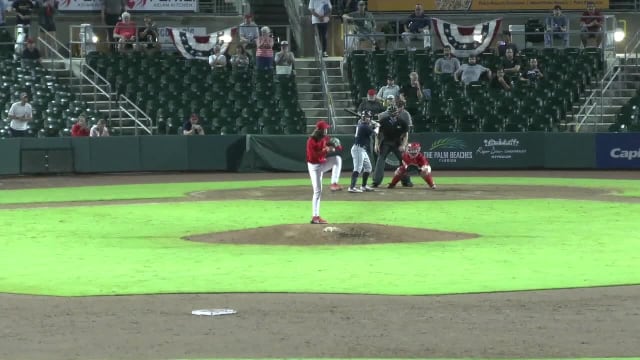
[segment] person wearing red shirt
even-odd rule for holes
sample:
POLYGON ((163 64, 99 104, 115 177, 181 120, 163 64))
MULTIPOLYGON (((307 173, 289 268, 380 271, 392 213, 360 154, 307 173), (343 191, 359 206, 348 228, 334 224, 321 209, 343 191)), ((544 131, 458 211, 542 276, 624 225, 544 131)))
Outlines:
POLYGON ((80 116, 77 121, 72 127, 71 131, 71 135, 74 137, 80 137, 89 136, 90 132, 88 126, 87 128, 86 120, 84 116, 80 116))
POLYGON ((121 52, 125 48, 129 49, 133 47, 132 44, 136 41, 136 37, 137 31, 135 22, 131 21, 131 16, 128 12, 124 12, 121 16, 122 20, 116 24, 113 34, 114 39, 118 42, 118 48, 121 52))
POLYGON ((342 165, 342 158, 338 155, 327 157, 328 153, 333 153, 338 149, 328 144, 329 138, 326 133, 330 126, 327 122, 321 120, 316 123, 316 128, 308 139, 306 146, 306 159, 313 189, 312 208, 312 215, 311 224, 327 224, 328 222, 320 217, 320 202, 322 191, 322 180, 324 172, 332 169, 331 180, 331 190, 336 191, 343 190, 338 183, 342 165))
POLYGON ((431 174, 431 168, 428 160, 425 155, 421 151, 421 145, 418 143, 410 143, 407 147, 407 151, 403 153, 401 165, 396 169, 395 174, 388 187, 389 189, 395 188, 396 184, 404 177, 406 176, 410 169, 415 168, 420 172, 420 176, 424 179, 431 189, 437 189, 431 174))
POLYGON ((580 19, 581 31, 581 39, 583 47, 587 48, 588 38, 595 38, 596 42, 595 46, 599 47, 601 43, 603 38, 602 31, 602 26, 604 22, 604 18, 600 11, 601 10, 596 9, 594 2, 590 1, 587 4, 587 9, 582 15, 580 19))

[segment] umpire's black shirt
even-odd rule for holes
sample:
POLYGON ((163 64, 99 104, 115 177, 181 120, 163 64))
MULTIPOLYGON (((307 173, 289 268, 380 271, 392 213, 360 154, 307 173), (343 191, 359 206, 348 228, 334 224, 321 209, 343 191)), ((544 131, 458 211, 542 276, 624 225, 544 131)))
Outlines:
POLYGON ((382 142, 389 143, 401 144, 402 135, 409 131, 409 125, 404 121, 398 117, 392 117, 382 116, 382 119, 380 121, 380 127, 379 131, 382 136, 382 142))

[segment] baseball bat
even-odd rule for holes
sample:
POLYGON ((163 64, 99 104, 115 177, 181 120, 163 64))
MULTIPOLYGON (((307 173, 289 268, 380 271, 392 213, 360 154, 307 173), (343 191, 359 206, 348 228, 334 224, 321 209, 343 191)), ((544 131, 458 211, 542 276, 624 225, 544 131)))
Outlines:
MULTIPOLYGON (((360 118, 360 113, 359 115, 356 111, 346 108, 344 108, 344 112, 345 111, 351 114, 360 118)), ((374 125, 379 126, 379 122, 372 119, 369 121, 374 125)))

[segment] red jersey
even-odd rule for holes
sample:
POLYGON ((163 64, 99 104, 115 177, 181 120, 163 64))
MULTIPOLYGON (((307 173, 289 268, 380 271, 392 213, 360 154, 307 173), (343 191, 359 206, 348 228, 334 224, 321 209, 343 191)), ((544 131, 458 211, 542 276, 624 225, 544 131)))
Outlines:
POLYGON ((329 138, 330 137, 326 136, 319 140, 312 137, 308 138, 306 149, 306 159, 308 163, 317 164, 325 163, 327 153, 325 149, 329 138))
POLYGON ((405 167, 414 166, 421 167, 429 165, 429 162, 422 152, 420 153, 414 157, 410 157, 409 153, 405 152, 402 157, 402 160, 405 167))
POLYGON ((89 129, 85 127, 82 127, 79 123, 78 125, 77 123, 73 125, 71 131, 71 135, 75 137, 85 136, 89 136, 89 129))
POLYGON ((119 35, 126 39, 130 39, 136 35, 136 26, 134 22, 133 21, 126 23, 125 23, 121 21, 117 23, 115 28, 114 33, 119 35))
POLYGON ((590 31, 596 31, 600 30, 604 20, 604 18, 599 10, 596 9, 593 13, 591 13, 587 11, 583 12, 582 17, 581 15, 580 21, 581 23, 588 24, 595 20, 599 22, 600 25, 588 26, 586 27, 590 31))

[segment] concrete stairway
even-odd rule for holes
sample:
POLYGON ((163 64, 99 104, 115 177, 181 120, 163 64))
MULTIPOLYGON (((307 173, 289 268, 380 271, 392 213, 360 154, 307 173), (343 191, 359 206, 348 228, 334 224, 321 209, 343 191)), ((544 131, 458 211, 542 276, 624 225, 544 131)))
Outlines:
POLYGON ((640 67, 637 63, 637 59, 629 59, 625 62, 622 58, 620 64, 615 66, 621 70, 617 77, 612 82, 603 94, 601 90, 607 82, 594 84, 593 88, 586 93, 581 99, 580 103, 573 106, 572 113, 567 115, 567 122, 570 130, 574 131, 579 123, 584 119, 584 111, 579 117, 577 115, 581 107, 585 105, 590 96, 593 95, 588 105, 589 109, 593 104, 593 108, 578 131, 591 132, 606 132, 611 124, 615 123, 617 115, 621 107, 627 103, 637 92, 637 85, 640 80, 640 67))
MULTIPOLYGON (((325 105, 324 99, 322 91, 321 78, 319 65, 314 58, 304 58, 300 59, 296 59, 296 79, 300 104, 307 118, 307 126, 310 130, 314 127, 316 122, 321 119, 328 119, 329 112, 325 105)), ((329 57, 325 59, 327 70, 329 90, 332 96, 336 118, 335 117, 337 128, 335 133, 349 133, 353 131, 353 127, 355 120, 354 116, 343 110, 346 108, 353 108, 348 84, 343 81, 340 66, 342 59, 329 57)))

